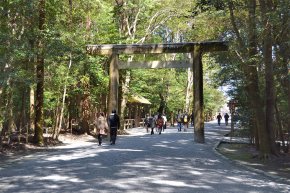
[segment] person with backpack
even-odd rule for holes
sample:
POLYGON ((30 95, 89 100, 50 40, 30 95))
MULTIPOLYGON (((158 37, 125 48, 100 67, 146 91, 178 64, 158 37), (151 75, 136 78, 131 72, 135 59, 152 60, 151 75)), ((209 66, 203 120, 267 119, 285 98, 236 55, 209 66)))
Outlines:
POLYGON ((154 130, 153 132, 154 128, 154 118, 148 114, 147 113, 145 120, 144 119, 145 126, 147 133, 149 132, 149 128, 151 128, 151 135, 154 134, 154 130))
POLYGON ((183 123, 184 127, 184 131, 185 133, 187 128, 188 130, 189 116, 186 111, 183 116, 183 123))
POLYGON ((154 133, 155 121, 153 117, 151 115, 149 118, 148 127, 151 128, 151 135, 155 134, 154 133))
POLYGON ((183 117, 179 109, 177 116, 176 117, 177 123, 178 131, 179 133, 182 129, 183 117))
POLYGON ((149 120, 149 124, 151 129, 151 135, 155 134, 154 133, 154 128, 156 128, 156 123, 157 119, 156 115, 154 116, 150 116, 149 120))
POLYGON ((144 126, 146 130, 147 134, 149 131, 149 126, 150 128, 149 122, 149 118, 150 118, 149 114, 146 114, 146 116, 144 120, 144 126))
POLYGON ((112 110, 112 112, 109 116, 109 120, 110 134, 110 139, 111 145, 115 145, 116 140, 117 136, 117 130, 119 129, 120 125, 120 121, 119 117, 116 112, 116 110, 112 110))

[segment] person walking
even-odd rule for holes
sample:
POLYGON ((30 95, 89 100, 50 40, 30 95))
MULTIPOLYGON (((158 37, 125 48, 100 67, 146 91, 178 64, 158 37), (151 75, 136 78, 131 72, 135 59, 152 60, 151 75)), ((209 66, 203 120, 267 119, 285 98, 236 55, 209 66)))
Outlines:
POLYGON ((158 129, 159 134, 160 136, 164 123, 164 121, 161 114, 159 114, 156 122, 156 125, 158 129))
POLYGON ((153 117, 151 116, 149 116, 148 123, 148 129, 151 128, 151 135, 155 134, 154 133, 155 121, 153 117))
POLYGON ((109 120, 110 132, 110 139, 111 145, 115 145, 116 140, 117 136, 117 130, 119 129, 120 125, 120 121, 119 117, 116 112, 116 110, 112 110, 112 112, 109 116, 109 120))
POLYGON ((186 132, 188 128, 189 120, 189 116, 187 112, 185 112, 183 116, 183 122, 184 128, 184 132, 186 132))
POLYGON ((179 109, 176 119, 177 121, 178 132, 180 132, 182 130, 182 126, 183 118, 181 113, 179 109))
POLYGON ((192 112, 192 114, 190 116, 191 126, 195 127, 194 126, 194 112, 192 112))
POLYGON ((154 134, 154 118, 148 114, 147 113, 145 120, 144 121, 147 134, 149 131, 150 128, 151 130, 151 135, 154 134))
POLYGON ((162 116, 164 122, 163 125, 163 129, 162 127, 163 133, 165 131, 167 122, 167 118, 164 112, 162 116))
POLYGON ((157 117, 156 115, 154 116, 150 116, 149 120, 149 124, 151 129, 151 135, 155 134, 154 133, 154 128, 156 127, 156 123, 157 117))
POLYGON ((220 124, 222 117, 220 113, 219 113, 217 117, 218 123, 219 127, 220 125, 220 124))
POLYGON ((227 112, 224 116, 226 127, 228 124, 228 122, 229 116, 227 112))
POLYGON ((97 130, 97 135, 99 146, 103 145, 102 144, 102 141, 103 135, 106 135, 108 130, 108 125, 105 117, 103 112, 102 111, 96 121, 95 125, 97 130))
POLYGON ((154 127, 156 132, 158 132, 157 121, 159 113, 157 112, 154 116, 154 127))
POLYGON ((150 128, 149 122, 149 118, 150 118, 149 114, 146 114, 146 116, 144 120, 144 126, 146 130, 147 134, 149 131, 149 126, 150 128))

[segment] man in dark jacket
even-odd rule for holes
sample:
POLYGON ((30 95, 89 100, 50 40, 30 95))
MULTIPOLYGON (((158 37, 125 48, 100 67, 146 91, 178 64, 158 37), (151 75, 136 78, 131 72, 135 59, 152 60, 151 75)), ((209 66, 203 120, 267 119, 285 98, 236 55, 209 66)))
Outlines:
POLYGON ((218 125, 220 126, 221 121, 222 117, 220 113, 217 115, 218 125))
POLYGON ((110 139, 111 145, 115 145, 116 140, 117 136, 117 130, 119 129, 120 125, 120 121, 119 117, 116 112, 116 110, 112 110, 112 112, 109 116, 109 120, 110 132, 110 139))
POLYGON ((177 122, 178 126, 177 124, 178 128, 178 132, 181 132, 182 129, 183 117, 181 113, 181 110, 179 110, 177 115, 176 118, 177 122))
POLYGON ((228 123, 229 116, 227 112, 224 116, 225 120, 225 123, 227 127, 228 123))

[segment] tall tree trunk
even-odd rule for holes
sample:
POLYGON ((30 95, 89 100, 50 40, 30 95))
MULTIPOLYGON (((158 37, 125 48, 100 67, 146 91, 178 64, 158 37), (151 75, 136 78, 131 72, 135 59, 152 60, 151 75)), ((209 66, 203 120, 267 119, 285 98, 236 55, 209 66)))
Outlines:
MULTIPOLYGON (((118 100, 119 105, 118 105, 120 121, 120 128, 124 130, 124 121, 125 109, 127 104, 129 91, 129 87, 131 78, 131 71, 129 70, 124 70, 120 71, 120 81, 119 79, 120 84, 118 92, 119 92, 119 102, 118 100)), ((127 29, 128 30, 129 28, 130 27, 126 25, 130 24, 126 21, 128 21, 124 7, 127 1, 123 0, 115 0, 116 4, 115 9, 115 16, 118 21, 118 25, 119 31, 121 37, 124 36, 128 35, 127 29)), ((132 61, 133 57, 134 56, 128 57, 128 61, 132 61)))
POLYGON ((270 14, 272 9, 272 5, 269 1, 259 0, 260 4, 262 20, 264 26, 263 41, 264 42, 263 47, 263 53, 265 68, 265 78, 266 86, 265 90, 266 104, 266 130, 268 134, 268 142, 270 150, 269 151, 274 154, 277 154, 276 145, 275 146, 274 125, 274 106, 275 102, 274 91, 274 75, 273 71, 272 48, 272 32, 273 28, 272 23, 271 23, 269 14, 270 14))
MULTIPOLYGON (((10 22, 10 11, 9 3, 8 1, 4 1, 2 5, 7 14, 2 15, 1 21, 0 24, 1 30, 5 30, 9 36, 4 42, 5 47, 3 47, 3 52, 2 59, 5 63, 5 65, 0 65, 1 74, 8 73, 9 73, 9 69, 11 68, 10 62, 11 63, 10 53, 11 39, 10 39, 12 36, 11 32, 12 30, 10 29, 12 25, 10 22)), ((1 109, 3 109, 3 112, 1 112, 1 116, 3 116, 3 120, 0 138, 0 144, 2 144, 2 141, 8 131, 8 129, 7 125, 10 125, 11 119, 10 121, 8 110, 12 110, 7 108, 11 102, 12 98, 9 94, 10 92, 8 88, 10 87, 10 76, 6 79, 5 79, 1 85, 0 91, 1 101, 1 109)))
POLYGON ((30 102, 29 117, 29 127, 27 128, 26 135, 26 142, 28 142, 29 136, 29 130, 31 129, 33 131, 35 130, 35 126, 34 122, 35 116, 35 94, 34 89, 31 85, 30 88, 30 102))
POLYGON ((66 95, 67 89, 67 82, 68 76, 72 63, 72 55, 70 52, 69 57, 69 61, 68 70, 67 74, 65 78, 64 89, 63 93, 61 109, 60 108, 59 124, 57 126, 56 131, 53 136, 54 139, 58 139, 59 134, 62 126, 63 114, 64 114, 65 102, 66 95))
POLYGON ((115 0, 116 4, 115 9, 115 13, 117 17, 116 19, 118 19, 119 30, 120 36, 124 35, 125 34, 127 29, 126 24, 126 18, 123 6, 124 6, 125 2, 125 0, 115 0))
POLYGON ((192 94, 193 82, 193 72, 191 68, 188 68, 187 71, 188 72, 187 75, 187 84, 185 105, 185 110, 188 114, 190 111, 190 102, 192 98, 192 94))
MULTIPOLYGON (((29 115, 28 126, 26 132, 26 141, 28 144, 29 136, 29 132, 30 130, 34 132, 35 130, 35 91, 34 84, 30 84, 29 88, 29 107, 28 112, 29 110, 29 115)), ((37 73, 36 72, 36 67, 37 59, 35 55, 31 56, 32 55, 28 55, 29 59, 30 67, 29 71, 33 74, 37 73)), ((35 46, 36 38, 34 37, 29 40, 30 49, 31 53, 35 53, 35 46)), ((30 28, 32 29, 34 28, 33 23, 33 19, 31 16, 30 28)))
POLYGON ((278 129, 278 133, 281 141, 282 141, 282 146, 284 149, 285 145, 285 144, 283 128, 280 114, 277 103, 277 99, 276 97, 275 104, 275 112, 277 125, 278 129))
POLYGON ((256 61, 253 59, 256 57, 257 51, 256 23, 256 0, 247 0, 248 10, 249 11, 247 23, 248 23, 248 40, 249 44, 248 53, 244 52, 244 50, 247 50, 244 42, 236 25, 234 13, 233 14, 234 7, 232 2, 229 2, 230 16, 232 25, 235 32, 240 49, 245 56, 242 62, 242 70, 245 76, 246 80, 246 91, 248 94, 248 99, 250 103, 250 107, 253 113, 254 119, 256 121, 256 125, 258 136, 259 141, 255 142, 260 144, 258 145, 260 152, 262 158, 268 155, 270 149, 268 145, 268 138, 267 133, 265 127, 265 114, 263 110, 263 101, 260 95, 259 81, 258 76, 256 65, 256 61))
POLYGON ((90 101, 89 83, 87 82, 85 82, 81 85, 83 85, 84 92, 82 96, 81 107, 82 116, 81 123, 82 131, 80 132, 90 134, 90 101))
POLYGON ((279 79, 281 83, 282 88, 284 93, 283 93, 286 97, 287 102, 288 106, 286 112, 286 122, 288 133, 290 132, 290 75, 288 67, 290 47, 285 44, 287 43, 283 43, 279 44, 279 52, 282 58, 282 62, 281 60, 282 66, 282 72, 279 76, 279 79))
MULTIPOLYGON (((277 77, 279 80, 282 87, 283 93, 286 97, 287 103, 288 103, 288 107, 286 113, 286 127, 289 134, 290 132, 290 79, 289 66, 288 66, 290 58, 289 56, 290 50, 290 45, 289 43, 290 35, 289 31, 290 27, 290 23, 289 21, 290 17, 289 13, 289 9, 282 9, 280 14, 281 20, 281 24, 282 28, 277 36, 276 42, 278 50, 277 54, 278 53, 281 59, 280 58, 281 68, 281 74, 277 77)), ((290 4, 289 1, 281 1, 279 6, 282 7, 289 7, 290 4)))
POLYGON ((201 46, 194 46, 194 51, 192 55, 193 61, 193 80, 195 81, 195 85, 193 93, 194 97, 194 141, 198 143, 203 143, 205 142, 204 133, 204 111, 203 90, 203 80, 202 59, 202 51, 200 47, 201 46))
POLYGON ((60 97, 57 97, 57 103, 56 108, 54 112, 54 116, 52 116, 56 119, 55 120, 53 127, 52 138, 56 139, 55 134, 56 136, 57 131, 56 131, 58 127, 59 123, 60 113, 60 107, 61 109, 60 104, 61 104, 60 100, 60 97))
POLYGON ((165 100, 166 96, 165 98, 165 93, 164 92, 160 92, 159 94, 160 102, 158 110, 158 114, 159 112, 161 114, 165 112, 166 102, 165 100))
POLYGON ((245 66, 245 71, 248 76, 248 85, 250 97, 251 106, 253 107, 257 124, 256 124, 258 131, 259 145, 261 157, 267 157, 270 152, 268 141, 268 133, 265 127, 265 119, 264 115, 262 99, 260 96, 260 91, 258 83, 258 75, 256 67, 256 62, 254 59, 257 53, 257 46, 256 23, 256 4, 255 0, 248 0, 249 13, 248 22, 249 28, 248 26, 249 31, 248 35, 249 45, 249 50, 248 55, 249 59, 248 66, 245 66))
POLYGON ((39 145, 43 145, 43 121, 44 123, 43 117, 43 113, 44 93, 44 49, 43 34, 45 23, 45 0, 39 0, 39 8, 38 6, 39 12, 39 30, 41 34, 39 38, 38 37, 37 50, 38 48, 37 55, 37 64, 36 71, 37 77, 36 94, 35 115, 35 131, 34 138, 35 142, 39 145))
POLYGON ((70 23, 72 23, 72 14, 73 8, 73 4, 72 0, 68 0, 70 13, 70 23))
POLYGON ((25 122, 26 112, 26 108, 25 108, 27 92, 25 85, 23 85, 21 100, 21 107, 19 119, 19 125, 18 123, 19 129, 19 133, 21 133, 21 129, 24 127, 26 120, 25 122))
POLYGON ((123 129, 124 129, 124 124, 125 110, 127 103, 128 100, 129 86, 131 78, 131 71, 129 70, 125 70, 127 71, 123 71, 120 73, 120 77, 121 89, 119 89, 120 91, 120 100, 121 100, 120 104, 121 104, 119 108, 120 110, 120 121, 121 125, 120 128, 123 129))
POLYGON ((13 120, 13 109, 12 105, 13 103, 11 89, 11 85, 9 84, 10 80, 10 77, 8 81, 7 89, 4 89, 4 93, 3 94, 6 99, 5 109, 4 114, 4 118, 2 126, 1 136, 1 140, 2 142, 2 138, 5 137, 10 134, 12 130, 13 120))
MULTIPOLYGON (((134 41, 137 28, 137 24, 139 17, 140 12, 140 8, 138 6, 134 8, 130 8, 129 12, 126 6, 128 1, 124 0, 115 0, 116 4, 115 8, 115 17, 117 21, 118 19, 118 25, 120 36, 126 37, 132 41, 132 44, 134 41)), ((131 79, 131 72, 128 70, 124 71, 120 73, 120 83, 121 85, 119 89, 119 97, 120 97, 118 106, 120 111, 119 113, 120 115, 121 128, 124 128, 124 115, 127 102, 128 98, 130 81, 131 79)), ((128 61, 132 61, 133 60, 133 56, 131 56, 128 60, 128 61)), ((144 39, 138 43, 142 43, 146 40, 144 39)))

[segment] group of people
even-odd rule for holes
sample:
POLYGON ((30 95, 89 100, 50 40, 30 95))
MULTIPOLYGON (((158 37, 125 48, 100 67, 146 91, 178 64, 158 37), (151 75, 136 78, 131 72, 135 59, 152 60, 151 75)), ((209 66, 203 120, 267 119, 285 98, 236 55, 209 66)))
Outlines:
MULTIPOLYGON (((97 135, 99 146, 101 146, 103 140, 102 140, 104 135, 108 135, 107 134, 110 127, 110 143, 111 145, 115 145, 117 136, 117 132, 120 127, 120 119, 115 110, 114 109, 110 115, 109 114, 108 121, 103 112, 100 113, 95 123, 95 125, 97 129, 97 135)), ((151 129, 151 135, 155 134, 154 133, 154 130, 160 134, 165 131, 166 127, 167 119, 165 114, 158 113, 154 116, 149 116, 151 115, 147 114, 144 120, 144 125, 146 129, 147 133, 149 133, 149 129, 151 129)), ((175 117, 177 124, 178 132, 181 132, 183 127, 185 132, 188 128, 190 122, 193 126, 194 124, 194 117, 193 112, 190 116, 187 112, 182 113, 180 109, 175 117)), ((220 126, 222 118, 221 112, 216 116, 218 123, 219 127, 220 126)), ((225 124, 228 125, 229 116, 226 112, 224 116, 225 124)), ((171 118, 171 123, 172 121, 172 116, 171 118)))
POLYGON ((164 132, 166 128, 166 125, 167 119, 165 114, 158 113, 154 116, 149 116, 151 115, 147 114, 144 120, 144 125, 146 129, 147 133, 149 133, 149 129, 151 129, 151 135, 155 134, 154 133, 154 129, 155 127, 155 131, 161 134, 162 130, 164 132))
POLYGON ((176 120, 177 124, 178 132, 181 132, 182 131, 182 127, 184 127, 184 131, 188 131, 187 130, 189 126, 189 124, 190 122, 193 127, 194 123, 194 116, 193 112, 190 116, 187 112, 182 113, 181 110, 179 110, 176 116, 176 120))
MULTIPOLYGON (((226 126, 228 125, 229 116, 228 113, 225 113, 224 117, 226 126)), ((218 124, 220 126, 222 118, 222 117, 221 113, 219 113, 216 118, 217 118, 218 124)))
MULTIPOLYGON (((154 133, 154 128, 160 135, 162 131, 164 132, 166 128, 167 119, 165 114, 164 113, 162 114, 158 113, 154 116, 150 116, 148 113, 144 121, 144 125, 146 129, 147 133, 149 133, 150 128, 151 130, 151 135, 155 134, 154 133)), ((170 124, 172 126, 174 126, 174 120, 176 121, 178 130, 179 132, 183 130, 182 129, 184 126, 184 131, 188 131, 187 130, 189 126, 189 123, 191 123, 191 125, 194 125, 194 117, 193 112, 190 116, 187 112, 182 113, 180 109, 177 114, 174 117, 173 113, 171 113, 170 124)))
POLYGON ((95 123, 95 124, 97 131, 97 135, 99 146, 101 146, 103 140, 102 140, 104 135, 107 135, 109 127, 110 129, 110 143, 111 145, 115 145, 117 136, 117 131, 120 127, 120 121, 119 117, 116 112, 116 110, 113 110, 111 114, 109 115, 108 120, 106 118, 104 113, 102 111, 99 115, 95 123))

